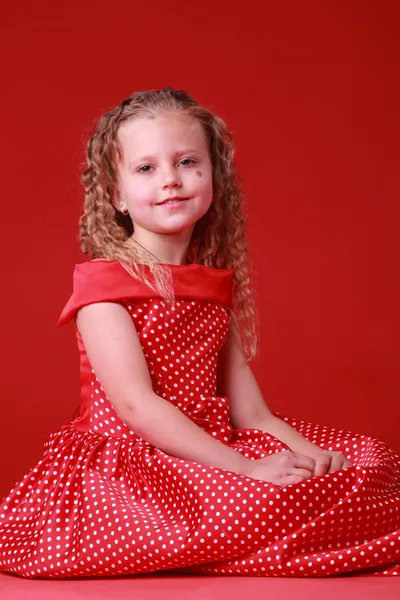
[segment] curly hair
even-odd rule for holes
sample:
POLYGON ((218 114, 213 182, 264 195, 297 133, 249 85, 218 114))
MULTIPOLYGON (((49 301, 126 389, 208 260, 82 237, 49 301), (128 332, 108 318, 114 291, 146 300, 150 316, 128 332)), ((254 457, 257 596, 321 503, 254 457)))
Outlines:
POLYGON ((213 201, 208 211, 195 225, 186 258, 187 263, 195 262, 202 265, 223 269, 233 269, 233 301, 231 313, 236 330, 240 337, 247 360, 252 360, 257 354, 257 316, 251 282, 250 264, 246 231, 247 215, 241 186, 234 162, 233 136, 222 119, 198 104, 187 92, 168 88, 159 90, 139 91, 123 100, 117 107, 103 114, 97 122, 87 144, 85 169, 80 178, 85 191, 83 211, 79 221, 79 234, 81 251, 92 259, 117 260, 135 278, 143 281, 168 301, 173 302, 174 298, 171 271, 151 255, 144 255, 132 242, 133 224, 129 214, 125 215, 114 206, 113 199, 118 187, 117 167, 121 152, 117 136, 121 124, 131 119, 157 115, 165 111, 179 111, 198 119, 204 130, 208 145, 213 173, 213 201))

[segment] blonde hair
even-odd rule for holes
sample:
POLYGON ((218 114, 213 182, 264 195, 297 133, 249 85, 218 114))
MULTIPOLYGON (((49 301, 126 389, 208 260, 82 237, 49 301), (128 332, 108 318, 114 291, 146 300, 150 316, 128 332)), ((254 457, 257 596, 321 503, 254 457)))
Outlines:
POLYGON ((151 288, 157 291, 168 301, 174 301, 171 272, 168 268, 155 260, 151 254, 145 255, 131 240, 134 227, 130 216, 122 213, 114 206, 113 200, 118 188, 117 161, 121 156, 117 135, 120 125, 130 119, 156 115, 164 111, 179 111, 198 119, 204 130, 208 144, 213 171, 213 201, 207 213, 196 223, 186 258, 187 263, 195 262, 202 265, 223 269, 233 269, 233 301, 231 315, 241 339, 247 360, 253 359, 257 352, 257 316, 251 282, 246 230, 247 215, 240 183, 234 164, 233 137, 223 120, 207 109, 197 104, 188 93, 169 88, 156 91, 139 91, 123 100, 118 106, 100 117, 87 143, 86 167, 81 176, 85 194, 82 214, 79 221, 81 250, 92 259, 118 260, 134 278, 145 282, 151 288))

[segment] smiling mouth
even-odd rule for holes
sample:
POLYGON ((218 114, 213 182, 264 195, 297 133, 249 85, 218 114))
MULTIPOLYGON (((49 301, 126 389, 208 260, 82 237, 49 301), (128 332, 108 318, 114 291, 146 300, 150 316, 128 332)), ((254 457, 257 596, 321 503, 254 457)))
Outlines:
POLYGON ((165 205, 172 205, 179 204, 189 199, 187 198, 173 198, 160 203, 158 204, 162 206, 165 205))

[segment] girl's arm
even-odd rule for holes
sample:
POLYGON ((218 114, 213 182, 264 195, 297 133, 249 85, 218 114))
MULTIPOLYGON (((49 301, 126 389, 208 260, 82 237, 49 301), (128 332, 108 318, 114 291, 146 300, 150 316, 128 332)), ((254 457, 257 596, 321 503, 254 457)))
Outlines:
POLYGON ((235 429, 259 429, 272 435, 284 443, 294 452, 308 456, 314 459, 321 455, 322 449, 309 441, 281 419, 272 414, 266 403, 253 373, 244 355, 241 342, 231 324, 226 342, 220 352, 218 367, 218 394, 229 398, 231 423, 235 429))
POLYGON ((169 402, 154 393, 151 379, 136 330, 130 316, 124 307, 116 303, 103 302, 87 305, 78 312, 76 323, 81 335, 91 365, 109 400, 122 420, 136 433, 154 446, 175 457, 245 474, 250 466, 251 461, 216 439, 199 427, 169 402))

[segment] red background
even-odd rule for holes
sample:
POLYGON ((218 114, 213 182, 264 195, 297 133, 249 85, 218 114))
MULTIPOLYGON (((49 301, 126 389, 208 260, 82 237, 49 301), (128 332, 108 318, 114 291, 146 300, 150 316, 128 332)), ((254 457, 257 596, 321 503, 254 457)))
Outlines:
POLYGON ((399 3, 387 1, 268 2, 234 9, 229 1, 126 3, 99 2, 12 2, 1 9, 2 30, 1 161, 2 176, 1 229, 2 256, 1 363, 0 497, 40 458, 46 436, 70 419, 79 401, 79 373, 73 326, 60 330, 55 323, 70 293, 73 265, 81 259, 76 238, 82 195, 78 177, 85 141, 95 118, 135 90, 172 86, 186 90, 225 119, 235 134, 238 164, 249 204, 249 234, 257 271, 257 294, 261 316, 261 354, 254 368, 271 409, 297 417, 378 436, 400 452, 399 285, 399 176, 400 102, 398 35, 399 3))

